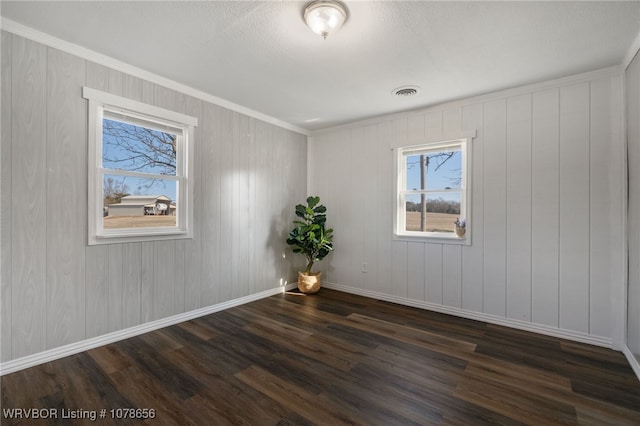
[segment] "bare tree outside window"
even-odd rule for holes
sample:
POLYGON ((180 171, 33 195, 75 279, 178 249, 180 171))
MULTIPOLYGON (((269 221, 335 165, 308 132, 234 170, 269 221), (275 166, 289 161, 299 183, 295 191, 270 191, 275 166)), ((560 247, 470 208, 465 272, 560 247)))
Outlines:
POLYGON ((103 175, 104 211, 103 228, 174 226, 177 205, 175 176, 177 171, 177 150, 178 136, 169 132, 156 130, 156 126, 151 123, 138 124, 129 120, 121 121, 105 115, 102 125, 102 165, 107 170, 124 172, 123 174, 113 173, 103 175), (164 220, 160 221, 160 216, 172 216, 164 220))
POLYGON ((125 182, 126 178, 122 177, 119 181, 112 177, 109 177, 104 179, 103 197, 104 195, 104 205, 105 207, 111 204, 115 204, 120 203, 122 198, 126 196, 130 195, 129 189, 125 182))
POLYGON ((116 121, 108 119, 103 119, 103 164, 107 167, 114 169, 168 175, 176 175, 176 135, 126 123, 116 121))

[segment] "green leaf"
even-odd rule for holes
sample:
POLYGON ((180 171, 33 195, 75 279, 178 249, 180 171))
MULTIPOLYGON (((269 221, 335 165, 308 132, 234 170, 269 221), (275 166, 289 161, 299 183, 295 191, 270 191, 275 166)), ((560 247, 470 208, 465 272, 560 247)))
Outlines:
POLYGON ((309 196, 306 201, 307 201, 308 206, 312 209, 319 203, 320 199, 319 197, 315 196, 309 196))

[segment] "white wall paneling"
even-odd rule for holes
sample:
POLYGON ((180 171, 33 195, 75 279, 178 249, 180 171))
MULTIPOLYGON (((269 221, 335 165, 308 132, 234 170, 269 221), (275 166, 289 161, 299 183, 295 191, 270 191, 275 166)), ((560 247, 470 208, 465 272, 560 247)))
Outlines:
MULTIPOLYGON (((407 255, 407 282, 406 297, 417 300, 425 300, 426 283, 425 278, 425 265, 424 261, 425 251, 425 247, 423 243, 406 242, 394 241, 394 245, 406 245, 407 255)), ((435 133, 440 134, 442 126, 442 115, 438 114, 431 116, 425 117, 425 114, 418 113, 416 114, 408 114, 406 119, 407 133, 406 137, 407 141, 406 145, 414 145, 419 143, 424 140, 426 132, 430 133, 434 133, 433 128, 436 128, 435 133)), ((396 260, 397 265, 401 265, 402 259, 396 260)), ((389 176, 389 180, 393 181, 393 176, 389 176)), ((392 279, 395 280, 395 273, 392 279)))
POLYGON ((443 273, 442 280, 442 303, 447 306, 461 308, 462 302, 462 246, 456 245, 442 244, 442 269, 443 273))
POLYGON ((85 78, 85 61, 54 49, 48 49, 46 105, 47 112, 46 157, 47 182, 46 187, 46 225, 47 275, 46 280, 47 348, 75 342, 85 337, 85 256, 84 243, 87 235, 85 210, 67 207, 69 204, 86 203, 87 191, 87 147, 85 142, 87 133, 86 114, 86 102, 78 96, 77 88, 83 85, 85 78))
POLYGON ((620 185, 622 161, 621 110, 616 104, 621 98, 620 69, 610 69, 497 93, 430 108, 375 119, 314 133, 310 139, 310 161, 314 166, 308 181, 318 195, 333 202, 329 206, 336 228, 336 252, 325 267, 331 272, 328 286, 419 306, 517 326, 528 324, 529 329, 601 343, 613 341, 611 327, 613 280, 619 281, 620 273, 610 260, 624 256, 623 227, 609 225, 620 220, 621 192, 610 189, 620 185), (394 212, 392 154, 389 149, 466 131, 477 132, 472 144, 472 245, 464 246, 392 240, 392 216, 394 212), (366 164, 377 164, 377 176, 365 180, 377 183, 376 204, 367 204, 367 222, 376 224, 363 227, 354 212, 361 207, 359 198, 345 195, 344 185, 354 179, 352 167, 366 157, 366 164), (356 262, 367 262, 369 269, 377 268, 378 280, 371 279, 356 283, 350 278, 356 262))
MULTIPOLYGON (((12 338, 11 347, 12 356, 20 357, 46 349, 47 313, 46 289, 47 267, 46 223, 47 179, 47 139, 46 135, 47 121, 47 48, 37 43, 14 36, 12 45, 11 118, 11 200, 4 199, 3 203, 10 203, 12 208, 11 219, 12 238, 11 243, 12 274, 11 305, 12 338)), ((8 143, 3 139, 2 144, 8 143)))
POLYGON ((426 292, 426 301, 430 303, 439 304, 443 304, 443 244, 426 244, 424 253, 425 257, 424 260, 426 292))
POLYGON ((366 233, 365 223, 372 220, 366 215, 362 215, 362 206, 367 204, 365 196, 365 187, 370 187, 369 180, 371 171, 365 162, 363 153, 367 152, 366 127, 360 127, 353 130, 351 136, 352 142, 349 146, 349 159, 350 175, 348 180, 342 182, 344 189, 343 194, 350 198, 345 204, 344 220, 354 225, 346 228, 341 231, 345 237, 344 241, 349 245, 346 249, 339 254, 348 258, 347 276, 344 281, 357 288, 362 288, 363 282, 362 263, 363 259, 364 241, 366 233))
POLYGON ((589 194, 590 228, 589 257, 590 261, 589 278, 591 284, 589 288, 589 332, 598 335, 606 335, 611 332, 612 320, 611 304, 612 296, 608 289, 610 284, 613 289, 620 281, 619 269, 614 272, 613 268, 623 266, 610 255, 614 250, 614 242, 611 238, 612 227, 604 225, 610 223, 615 226, 616 220, 612 220, 624 204, 617 191, 612 191, 612 181, 619 185, 621 181, 617 173, 619 169, 609 167, 617 158, 618 147, 611 147, 605 142, 615 138, 614 127, 616 110, 614 105, 620 97, 613 95, 620 92, 619 77, 611 79, 604 78, 592 80, 590 90, 590 143, 589 194), (615 203, 602 203, 611 198, 615 203), (619 206, 617 210, 612 208, 614 204, 619 206))
POLYGON ((11 251, 12 241, 12 157, 12 118, 12 108, 7 106, 12 104, 12 65, 11 61, 13 40, 11 34, 1 36, 0 74, 2 91, 0 95, 0 136, 2 143, 0 147, 0 192, 2 196, 0 200, 0 331, 3 338, 0 342, 0 361, 11 358, 12 342, 12 328, 11 324, 12 310, 12 255, 11 251))
MULTIPOLYGON (((362 205, 372 212, 370 214, 362 215, 362 231, 363 235, 362 244, 362 251, 360 259, 358 259, 359 265, 355 265, 361 276, 361 286, 365 288, 371 285, 375 288, 378 288, 378 280, 380 277, 379 264, 376 260, 378 253, 378 224, 380 220, 378 208, 380 195, 379 187, 377 183, 380 175, 379 170, 380 166, 377 146, 373 149, 366 149, 372 141, 376 141, 378 136, 379 127, 374 125, 364 127, 364 133, 362 140, 363 146, 359 155, 361 159, 360 188, 362 195, 362 205), (366 273, 362 272, 362 263, 367 260, 366 273)), ((361 209, 355 213, 360 214, 361 209)))
MULTIPOLYGON (((259 247, 264 247, 268 246, 270 235, 270 225, 262 214, 262 208, 268 208, 272 195, 269 191, 269 186, 270 182, 267 182, 268 173, 266 173, 273 159, 269 157, 271 151, 269 147, 272 142, 272 134, 271 127, 259 121, 256 125, 256 135, 255 139, 256 151, 256 187, 255 196, 257 209, 256 214, 256 223, 255 244, 259 247)), ((263 290, 270 274, 268 267, 266 256, 260 256, 256 255, 256 291, 263 290)))
MULTIPOLYGON (((207 162, 201 159, 201 183, 199 191, 202 201, 201 233, 202 239, 202 263, 199 265, 201 272, 200 306, 208 306, 219 302, 219 288, 221 269, 221 252, 218 248, 218 243, 221 238, 222 199, 221 170, 222 164, 227 161, 221 157, 220 127, 215 124, 221 121, 222 108, 203 102, 202 121, 199 120, 200 141, 202 150, 201 157, 206 158, 207 162)), ((225 253, 229 248, 225 247, 225 253)))
POLYGON ((590 99, 590 86, 588 81, 564 86, 560 90, 560 229, 559 259, 560 288, 559 301, 560 327, 588 333, 589 315, 589 226, 590 218, 589 203, 590 125, 589 119, 590 99))
POLYGON ((507 288, 506 297, 507 317, 525 321, 529 321, 531 317, 531 265, 532 193, 531 132, 532 120, 532 101, 531 94, 523 94, 507 98, 507 120, 506 175, 506 215, 506 276, 507 288))
MULTIPOLYGON (((204 223, 203 218, 210 216, 203 213, 203 164, 201 158, 203 157, 204 145, 203 139, 204 131, 201 124, 195 128, 194 139, 194 149, 196 154, 194 158, 194 192, 193 207, 194 211, 193 220, 193 227, 202 231, 194 234, 192 239, 181 241, 178 245, 178 254, 184 256, 184 293, 183 300, 184 304, 183 311, 188 312, 205 305, 201 301, 201 293, 203 285, 202 276, 203 253, 202 251, 204 223)), ((206 120, 203 111, 203 102, 188 95, 184 109, 179 111, 192 116, 201 117, 206 120)), ((177 257, 176 262, 180 262, 177 257)))
MULTIPOLYGON (((471 196, 470 214, 471 222, 481 224, 484 216, 483 189, 484 154, 483 145, 483 122, 484 118, 483 105, 479 103, 462 107, 463 121, 461 125, 463 129, 476 129, 476 136, 470 145, 471 155, 473 190, 471 196)), ((462 247, 462 308, 469 311, 482 312, 483 308, 484 288, 484 253, 481 245, 477 244, 462 247)), ((471 240, 483 241, 484 230, 483 226, 471 227, 471 240)))
MULTIPOLYGON (((393 140, 392 135, 393 127, 391 121, 375 126, 379 129, 371 137, 377 136, 377 141, 370 141, 377 156, 377 176, 373 181, 376 185, 377 202, 375 206, 378 220, 377 225, 370 229, 375 234, 377 253, 370 258, 363 259, 363 261, 373 260, 375 265, 367 264, 371 274, 376 272, 377 283, 376 290, 390 295, 393 287, 393 280, 391 266, 391 237, 386 231, 393 226, 394 202, 392 198, 394 180, 387 178, 393 174, 393 153, 391 149, 393 140)), ((368 279, 365 288, 370 288, 375 285, 376 279, 368 279)))
POLYGON ((409 242, 407 244, 407 297, 412 299, 425 301, 425 271, 424 256, 425 245, 421 243, 409 242))
MULTIPOLYGON (((86 338, 94 338, 105 334, 110 331, 109 318, 109 246, 91 246, 85 248, 85 271, 86 323, 86 338)), ((109 91, 109 68, 90 62, 86 62, 86 85, 106 92, 109 91)))
MULTIPOLYGON (((144 264, 142 254, 142 244, 136 243, 127 243, 123 245, 122 283, 122 316, 123 320, 122 327, 126 328, 138 325, 142 323, 141 311, 142 301, 142 281, 143 277, 142 273, 144 264)), ((145 259, 150 258, 146 255, 145 259)))
POLYGON ((506 139, 507 121, 506 98, 488 101, 484 106, 484 129, 485 137, 484 141, 483 188, 484 195, 483 206, 484 210, 483 215, 484 240, 476 243, 483 244, 484 256, 484 283, 483 312, 499 316, 506 316, 506 236, 507 214, 506 210, 507 156, 507 143, 506 139))
POLYGON ((559 326, 559 213, 560 195, 559 191, 560 173, 559 140, 559 113, 560 97, 558 88, 552 88, 532 94, 532 225, 532 322, 557 327, 559 326))
POLYGON ((640 378, 640 59, 637 54, 625 72, 627 112, 626 117, 628 160, 628 247, 629 251, 628 262, 627 322, 626 339, 626 352, 635 369, 636 373, 640 378))
POLYGON ((391 249, 391 289, 393 295, 406 298, 408 291, 408 242, 404 241, 393 241, 391 249))
POLYGON ((144 327, 150 324, 260 294, 268 294, 296 277, 284 238, 293 220, 294 205, 306 196, 306 136, 212 104, 3 31, 2 36, 2 190, 1 194, 2 294, 2 328, 0 361, 13 363, 58 348, 81 345, 85 340, 144 327), (194 239, 88 246, 86 240, 87 206, 87 103, 81 96, 81 87, 86 86, 198 117, 200 126, 195 129, 194 239))

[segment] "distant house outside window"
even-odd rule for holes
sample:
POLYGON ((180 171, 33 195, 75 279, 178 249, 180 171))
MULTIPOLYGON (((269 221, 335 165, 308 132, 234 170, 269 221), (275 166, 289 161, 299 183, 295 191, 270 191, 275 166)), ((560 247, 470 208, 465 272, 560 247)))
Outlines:
POLYGON ((397 203, 394 227, 394 238, 399 239, 433 241, 462 244, 470 244, 470 182, 469 137, 398 148, 396 151, 396 199, 397 203))
POLYGON ((89 103, 89 244, 181 238, 190 238, 193 211, 191 207, 193 182, 191 170, 193 161, 193 133, 198 119, 174 112, 84 87, 83 95, 89 103))

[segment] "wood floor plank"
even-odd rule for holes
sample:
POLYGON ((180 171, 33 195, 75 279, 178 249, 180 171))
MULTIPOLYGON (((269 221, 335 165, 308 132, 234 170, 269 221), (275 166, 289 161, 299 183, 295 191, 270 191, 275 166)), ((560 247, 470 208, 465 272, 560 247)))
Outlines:
POLYGON ((204 340, 208 340, 213 338, 217 336, 215 332, 200 321, 192 320, 178 324, 178 327, 188 331, 198 337, 204 340))
POLYGON ((518 392, 525 392, 530 396, 549 399, 563 404, 575 406, 576 412, 582 413, 583 417, 596 418, 608 418, 613 421, 623 423, 637 417, 639 413, 631 413, 623 407, 612 407, 609 403, 580 395, 575 393, 570 385, 564 388, 559 388, 552 383, 544 380, 534 380, 530 378, 512 374, 507 370, 501 370, 493 368, 479 367, 472 363, 465 370, 463 378, 474 378, 485 383, 492 383, 500 385, 518 392))
POLYGON ((131 365, 131 360, 125 355, 118 351, 114 345, 106 345, 87 351, 86 354, 94 360, 106 374, 110 374, 128 367, 131 365))
MULTIPOLYGON (((288 410, 279 407, 273 401, 261 399, 258 392, 236 380, 231 380, 231 374, 218 368, 217 363, 201 356, 200 351, 190 351, 185 348, 165 354, 165 357, 178 365, 186 372, 195 377, 206 386, 206 390, 188 399, 185 404, 189 412, 201 412, 197 414, 199 419, 216 418, 216 423, 225 424, 252 424, 252 420, 259 418, 270 424, 275 424, 279 419, 288 414, 288 410), (243 406, 242 410, 237 409, 239 405, 243 406)), ((207 422, 199 422, 200 425, 207 422)))
MULTIPOLYGON (((250 386, 289 408, 314 423, 330 425, 333 424, 345 424, 345 421, 339 413, 333 413, 324 407, 320 407, 315 403, 317 395, 278 377, 258 367, 252 366, 238 373, 235 376, 250 386)), ((349 424, 355 424, 355 422, 348 421, 349 424)))
MULTIPOLYGON (((304 297, 294 292, 256 301, 3 376, 0 393, 2 408, 89 409, 147 408, 155 410, 154 419, 105 420, 98 424, 227 425, 463 425, 640 425, 640 382, 622 354, 612 350, 459 318, 322 288, 319 294, 304 297)), ((32 423, 3 416, 2 425, 32 423)), ((85 424, 78 420, 67 424, 85 424)))
POLYGON ((576 419, 575 407, 542 397, 511 387, 485 381, 470 377, 465 377, 457 387, 454 395, 460 398, 528 425, 565 424, 576 424, 576 419))
POLYGON ((462 352, 473 352, 476 346, 475 344, 420 330, 372 318, 357 314, 353 314, 348 317, 350 320, 350 326, 377 334, 400 341, 424 347, 434 351, 448 354, 462 352))

